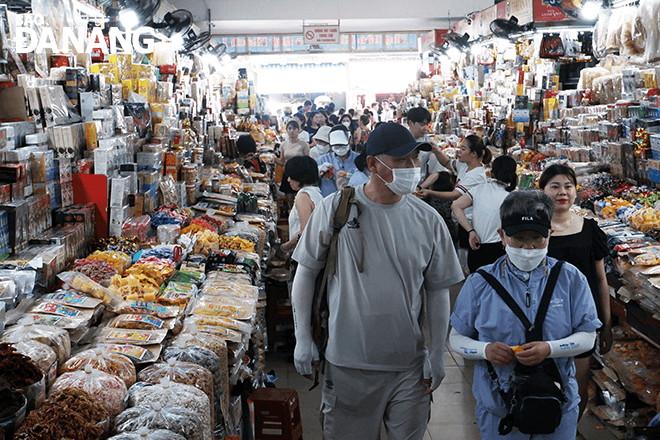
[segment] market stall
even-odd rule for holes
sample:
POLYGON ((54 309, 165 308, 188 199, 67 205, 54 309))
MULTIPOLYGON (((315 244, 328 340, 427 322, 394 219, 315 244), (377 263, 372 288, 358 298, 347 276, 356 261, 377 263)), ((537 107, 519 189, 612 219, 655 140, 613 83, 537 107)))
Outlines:
POLYGON ((94 4, 68 10, 64 2, 35 2, 32 11, 20 14, 0 6, 0 152, 0 402, 0 439, 73 438, 251 439, 247 396, 270 380, 264 372, 267 341, 265 273, 277 233, 278 207, 272 191, 276 132, 249 119, 255 105, 251 81, 242 67, 230 81, 212 69, 225 49, 194 26, 188 13, 157 2, 140 2, 133 30, 122 19, 122 11, 96 8, 94 4), (247 168, 236 150, 236 138, 250 133, 260 146, 256 156, 268 166, 263 174, 247 168), (56 5, 64 5, 58 14, 52 13, 56 5))

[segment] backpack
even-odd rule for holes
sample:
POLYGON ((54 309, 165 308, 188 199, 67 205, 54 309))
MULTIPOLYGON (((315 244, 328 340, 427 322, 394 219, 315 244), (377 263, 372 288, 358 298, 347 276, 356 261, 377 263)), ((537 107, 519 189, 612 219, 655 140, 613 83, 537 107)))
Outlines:
MULTIPOLYGON (((506 393, 501 386, 497 375, 491 363, 486 361, 490 377, 497 384, 500 393, 508 409, 508 413, 500 422, 498 429, 500 435, 506 435, 516 426, 522 434, 552 434, 561 423, 563 406, 568 400, 563 391, 563 383, 558 369, 553 359, 546 358, 542 363, 529 367, 518 363, 511 376, 509 389, 506 393)), ((541 341, 543 324, 548 308, 563 262, 558 261, 551 271, 533 324, 531 324, 518 305, 495 277, 481 269, 477 271, 493 288, 507 305, 522 322, 526 330, 526 342, 541 341)))
MULTIPOLYGON (((354 198, 355 188, 351 187, 346 187, 341 190, 341 195, 339 205, 333 217, 333 225, 334 231, 332 236, 324 269, 318 274, 315 283, 312 306, 311 327, 312 325, 312 337, 314 342, 317 346, 321 360, 324 360, 324 352, 327 345, 329 333, 328 331, 329 311, 327 296, 327 282, 330 274, 334 275, 336 272, 337 256, 337 245, 339 232, 347 222, 350 214, 350 209, 351 205, 357 205, 359 214, 359 204, 354 198)), ((363 272, 364 250, 364 246, 362 246, 362 257, 359 271, 363 272)))

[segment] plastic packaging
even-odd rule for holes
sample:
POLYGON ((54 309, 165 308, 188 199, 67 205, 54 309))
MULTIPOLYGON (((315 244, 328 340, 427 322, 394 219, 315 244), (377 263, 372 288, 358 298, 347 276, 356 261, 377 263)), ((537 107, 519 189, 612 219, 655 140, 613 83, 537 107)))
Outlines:
POLYGON ((115 251, 107 250, 109 251, 96 251, 90 255, 85 259, 90 260, 99 260, 104 261, 111 265, 118 273, 123 273, 131 264, 131 258, 127 254, 123 252, 115 251))
POLYGON ((173 359, 185 362, 190 362, 208 369, 213 375, 214 393, 216 400, 221 401, 223 411, 227 408, 229 396, 229 386, 228 355, 226 342, 219 337, 206 333, 197 333, 191 334, 181 335, 174 340, 172 346, 165 349, 162 357, 167 360, 173 359))
POLYGON ((201 366, 188 362, 182 362, 175 359, 170 359, 165 363, 157 363, 146 368, 141 371, 138 376, 138 381, 156 384, 160 382, 165 377, 169 378, 171 382, 180 383, 193 386, 205 392, 211 402, 214 402, 213 385, 213 375, 209 370, 201 366))
POLYGON ((165 320, 159 318, 154 316, 141 314, 123 314, 116 316, 109 321, 107 326, 111 328, 136 329, 139 330, 152 330, 167 329, 169 328, 165 320))
POLYGON ((115 421, 115 428, 116 432, 133 431, 144 428, 155 429, 165 429, 174 432, 183 436, 188 440, 205 440, 202 431, 202 421, 199 416, 195 411, 179 406, 163 406, 159 401, 154 401, 148 406, 130 408, 118 415, 115 421))
POLYGON ((206 296, 199 299, 194 310, 194 314, 202 314, 227 317, 242 320, 250 320, 254 317, 256 310, 254 301, 242 300, 238 298, 219 298, 211 296, 206 296))
POLYGON ((9 327, 2 336, 2 341, 15 343, 27 340, 34 340, 45 344, 52 348, 57 353, 58 362, 63 365, 70 356, 71 350, 71 345, 69 333, 64 329, 52 326, 48 326, 33 324, 27 324, 25 325, 17 325, 9 327))
POLYGON ((137 237, 141 241, 147 241, 148 235, 150 230, 151 222, 151 218, 147 215, 143 215, 138 217, 133 217, 129 219, 123 224, 122 229, 122 236, 130 238, 137 237))
POLYGON ((51 390, 51 395, 67 388, 78 388, 85 391, 104 407, 109 414, 114 416, 120 413, 124 408, 124 400, 127 395, 127 389, 123 380, 116 376, 105 372, 93 369, 91 365, 86 365, 83 370, 62 374, 55 382, 51 390))
POLYGON ((109 438, 108 440, 186 440, 186 438, 172 431, 164 429, 155 429, 141 428, 136 431, 129 431, 121 433, 109 438))
POLYGON ((106 328, 108 327, 100 329, 96 339, 97 342, 107 344, 125 343, 135 345, 147 345, 160 344, 165 338, 167 336, 168 330, 135 330, 116 328, 106 328))
POLYGON ((111 278, 119 272, 107 261, 99 260, 80 259, 75 260, 71 270, 82 273, 107 288, 110 283, 111 278))
POLYGON ((53 440, 70 439, 93 440, 103 437, 109 431, 109 415, 99 402, 82 389, 68 388, 52 395, 39 409, 31 412, 22 424, 15 435, 13 440, 53 440))
POLYGON ((640 0, 638 8, 638 17, 645 31, 646 39, 646 45, 644 55, 644 57, 647 63, 654 63, 660 59, 660 0, 640 0))
POLYGON ((159 384, 139 388, 131 391, 128 402, 130 407, 150 407, 152 402, 158 402, 164 406, 173 406, 182 407, 192 411, 197 414, 202 421, 202 439, 207 440, 212 439, 212 431, 211 426, 212 414, 211 403, 207 395, 202 391, 190 385, 173 383, 164 377, 159 384))
POLYGON ((224 297, 244 298, 254 301, 258 300, 259 290, 256 286, 235 283, 224 281, 208 281, 203 284, 202 290, 204 295, 208 295, 224 297))
POLYGON ((32 340, 26 340, 12 344, 16 351, 30 358, 33 363, 37 366, 46 377, 46 388, 49 389, 54 382, 57 376, 58 364, 57 356, 54 350, 50 347, 40 342, 32 340))
POLYGON ((162 319, 177 317, 180 313, 180 308, 173 306, 166 306, 150 302, 136 301, 130 300, 132 301, 122 301, 113 311, 119 314, 145 314, 155 316, 162 319))
MULTIPOLYGON (((16 390, 6 387, 2 387, 0 390, 0 401, 3 405, 0 405, 0 433, 3 433, 6 438, 12 438, 15 430, 23 421, 26 415, 27 409, 27 400, 23 394, 16 390)), ((0 434, 0 438, 4 438, 0 434)))
POLYGON ((107 305, 114 307, 123 299, 115 292, 102 286, 85 275, 78 272, 69 271, 58 274, 58 278, 73 288, 79 291, 101 300, 107 305))
POLYGON ((101 348, 94 348, 79 353, 67 361, 60 369, 60 373, 68 373, 83 370, 88 364, 94 369, 117 376, 124 381, 127 389, 135 383, 136 379, 136 369, 132 362, 124 356, 106 351, 101 348))

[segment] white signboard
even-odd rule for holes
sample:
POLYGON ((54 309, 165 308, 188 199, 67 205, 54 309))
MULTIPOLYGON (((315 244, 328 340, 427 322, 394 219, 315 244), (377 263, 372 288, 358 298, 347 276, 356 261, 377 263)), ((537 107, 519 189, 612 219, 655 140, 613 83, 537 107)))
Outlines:
POLYGON ((303 26, 303 30, 304 44, 314 45, 323 44, 340 44, 339 25, 314 25, 312 26, 303 26))

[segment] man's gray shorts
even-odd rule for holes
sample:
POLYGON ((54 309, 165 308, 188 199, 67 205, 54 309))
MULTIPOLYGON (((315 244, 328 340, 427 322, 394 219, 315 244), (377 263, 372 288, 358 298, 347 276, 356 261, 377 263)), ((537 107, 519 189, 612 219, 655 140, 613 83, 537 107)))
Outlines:
POLYGON ((328 440, 374 440, 379 438, 381 422, 384 424, 389 440, 421 440, 426 429, 430 410, 430 395, 424 395, 423 374, 422 368, 410 371, 396 372, 387 372, 355 369, 336 366, 326 362, 322 385, 322 397, 320 416, 324 437, 328 440))

